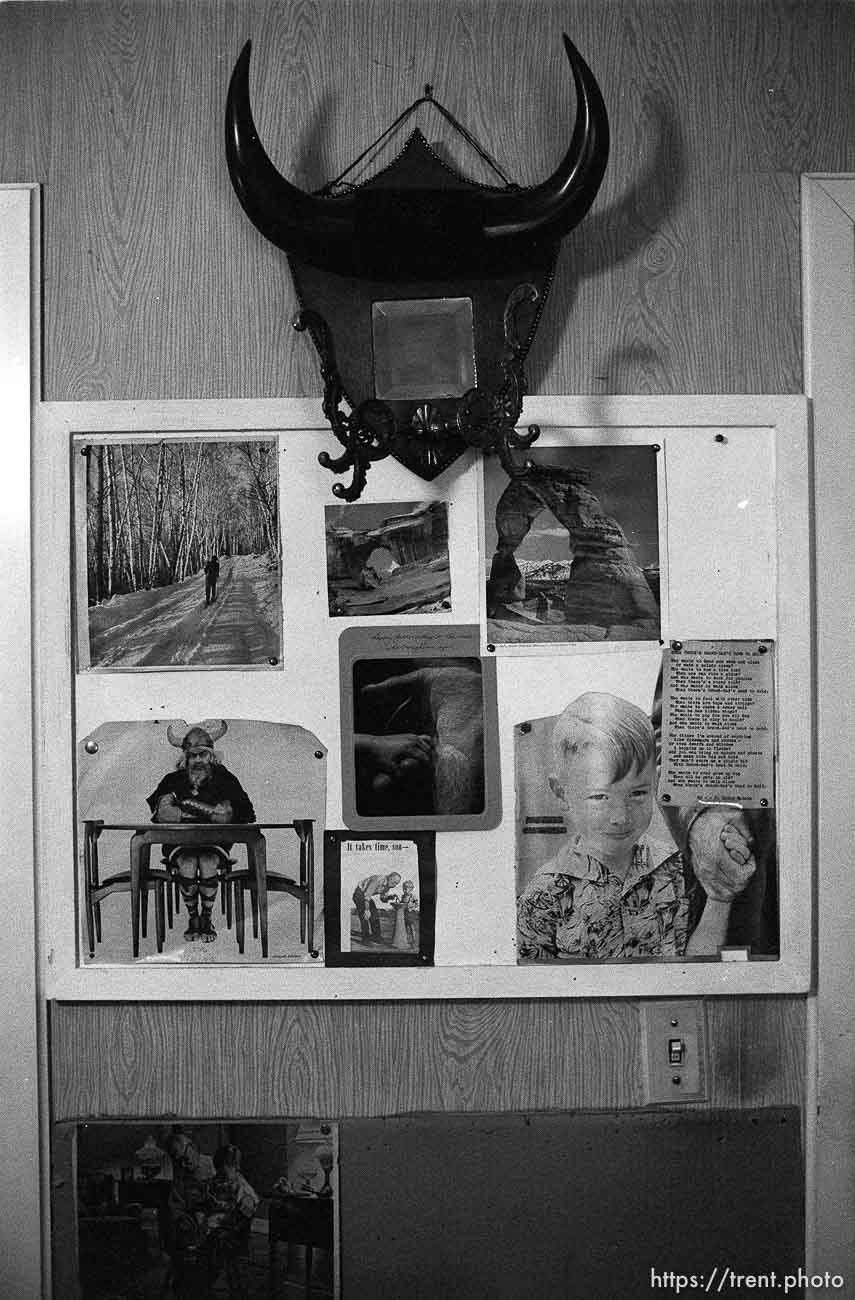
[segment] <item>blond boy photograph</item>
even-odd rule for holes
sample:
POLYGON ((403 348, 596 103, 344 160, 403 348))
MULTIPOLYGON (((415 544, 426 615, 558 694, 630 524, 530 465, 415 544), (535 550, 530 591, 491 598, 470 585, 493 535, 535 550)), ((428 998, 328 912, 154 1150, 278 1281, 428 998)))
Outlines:
MULTIPOLYGON (((552 734, 550 791, 564 811, 567 838, 554 855, 537 870, 520 891, 517 906, 518 961, 523 962, 575 959, 608 961, 629 958, 672 958, 714 956, 725 943, 732 901, 746 886, 756 870, 749 833, 739 819, 717 822, 715 837, 703 837, 703 863, 696 860, 688 847, 681 853, 661 819, 653 827, 657 780, 656 737, 651 719, 641 708, 615 695, 590 691, 574 699, 557 718, 552 734)), ((549 820, 553 833, 566 833, 555 818, 549 820)))

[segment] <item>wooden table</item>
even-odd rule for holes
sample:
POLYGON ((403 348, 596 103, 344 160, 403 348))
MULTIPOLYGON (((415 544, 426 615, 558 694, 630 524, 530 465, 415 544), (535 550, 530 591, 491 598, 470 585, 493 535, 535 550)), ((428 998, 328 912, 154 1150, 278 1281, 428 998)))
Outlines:
MULTIPOLYGON (((93 818, 84 822, 84 858, 87 936, 90 958, 94 958, 96 937, 100 942, 100 903, 108 893, 124 890, 130 892, 132 949, 134 958, 139 956, 141 921, 141 903, 150 883, 171 885, 166 872, 149 866, 152 844, 188 845, 245 843, 249 868, 229 870, 225 880, 235 884, 237 939, 240 953, 244 951, 244 919, 242 893, 244 880, 249 884, 258 913, 262 956, 268 957, 268 887, 291 894, 298 899, 301 909, 301 938, 313 956, 317 955, 314 940, 314 859, 312 819, 299 819, 286 823, 107 823, 93 818), (268 875, 264 830, 293 829, 300 840, 299 880, 295 881, 279 873, 268 875), (101 880, 99 871, 98 840, 104 831, 130 832, 129 870, 101 880)), ((155 900, 158 951, 162 951, 165 929, 162 889, 156 889, 155 900)))

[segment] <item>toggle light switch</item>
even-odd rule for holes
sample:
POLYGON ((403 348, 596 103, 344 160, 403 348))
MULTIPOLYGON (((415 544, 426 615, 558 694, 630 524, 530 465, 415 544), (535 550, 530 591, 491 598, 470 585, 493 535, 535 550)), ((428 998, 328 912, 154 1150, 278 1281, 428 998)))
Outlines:
POLYGON ((680 1038, 670 1038, 668 1041, 668 1061, 671 1066, 679 1066, 684 1062, 685 1048, 684 1041, 680 1038))
POLYGON ((644 1074, 644 1098, 647 1105, 701 1100, 707 1096, 707 1054, 705 1006, 702 1000, 674 1000, 667 1002, 653 1001, 642 1003, 640 1010, 641 1022, 641 1056, 644 1074))

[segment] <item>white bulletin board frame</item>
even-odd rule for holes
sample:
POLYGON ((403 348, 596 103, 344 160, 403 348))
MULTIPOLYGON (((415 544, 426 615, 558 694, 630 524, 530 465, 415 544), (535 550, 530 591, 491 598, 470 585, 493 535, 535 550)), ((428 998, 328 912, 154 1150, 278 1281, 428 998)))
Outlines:
POLYGON ((44 1279, 50 1275, 46 1245, 39 1226, 49 1209, 46 1181, 47 1157, 47 1086, 46 1019, 40 993, 36 950, 37 938, 33 781, 35 766, 32 728, 35 699, 31 655, 33 641, 31 576, 36 522, 30 504, 32 414, 41 383, 40 320, 41 193, 37 184, 0 184, 0 389, 3 395, 2 445, 4 472, 0 493, 0 546, 6 575, 0 636, 0 686, 8 732, 16 741, 6 749, 3 761, 2 829, 4 859, 8 865, 6 899, 9 922, 0 960, 0 974, 7 992, 0 1007, 0 1038, 7 1045, 0 1068, 0 1136, 10 1177, 0 1203, 4 1225, 0 1255, 0 1295, 41 1294, 44 1279))
MULTIPOLYGON (((335 446, 318 401, 268 400, 41 404, 34 420, 34 564, 36 779, 36 827, 40 973, 45 997, 63 1000, 355 1000, 574 997, 658 997, 805 992, 812 983, 813 871, 810 469, 807 401, 798 396, 539 398, 526 402, 523 422, 540 424, 544 439, 628 440, 661 442, 666 456, 679 443, 705 448, 756 437, 769 449, 764 499, 775 507, 763 563, 775 577, 776 600, 761 625, 739 632, 724 627, 720 638, 773 636, 776 643, 778 749, 779 959, 516 965, 514 950, 514 717, 502 703, 514 696, 525 661, 514 655, 497 664, 503 823, 495 830, 437 833, 437 962, 432 968, 386 970, 248 964, 80 963, 72 758, 77 739, 93 728, 93 689, 106 719, 165 718, 256 717, 308 726, 328 748, 327 830, 342 830, 338 700, 330 685, 337 670, 337 641, 346 625, 378 626, 378 619, 329 618, 324 577, 324 506, 333 502, 333 477, 317 463, 317 453, 335 446), (193 437, 211 433, 273 435, 280 437, 284 613, 283 666, 280 672, 90 674, 84 686, 73 664, 71 444, 82 435, 140 435, 150 433, 193 437), (201 711, 215 680, 221 707, 201 711)), ((450 521, 451 610, 423 615, 386 617, 381 626, 473 624, 480 618, 483 557, 478 553, 480 464, 470 452, 433 483, 423 483, 390 459, 372 465, 363 501, 447 501, 450 521)), ((662 636, 709 636, 709 627, 674 626, 673 589, 662 636)), ((665 540, 673 531, 675 507, 696 512, 704 491, 691 502, 666 499, 665 540)), ((698 555, 698 571, 713 573, 718 561, 698 555)), ((682 556, 677 569, 692 574, 692 557, 682 556)), ((532 657, 533 671, 541 674, 545 660, 532 657)), ((675 555, 667 563, 673 582, 675 555)))
POLYGON ((811 401, 816 512, 816 613, 817 959, 819 976, 814 997, 808 999, 806 1061, 807 1271, 851 1269, 852 1259, 852 1188, 855 1183, 855 1151, 840 1134, 851 1135, 855 1114, 851 1084, 855 1062, 850 920, 855 902, 851 844, 852 785, 848 774, 855 734, 855 719, 847 703, 852 693, 851 615, 855 594, 851 562, 853 528, 850 490, 855 470, 853 415, 855 408, 855 173, 803 175, 801 185, 802 259, 805 389, 811 401))

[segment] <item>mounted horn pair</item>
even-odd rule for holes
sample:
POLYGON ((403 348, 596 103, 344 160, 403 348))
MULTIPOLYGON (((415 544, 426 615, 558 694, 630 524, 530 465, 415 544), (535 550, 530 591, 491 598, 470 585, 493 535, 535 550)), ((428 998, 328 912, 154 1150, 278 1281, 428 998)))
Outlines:
POLYGON ((532 188, 490 188, 461 179, 454 188, 426 189, 395 187, 382 173, 350 193, 326 197, 305 192, 286 180, 272 164, 259 138, 250 107, 249 80, 251 42, 246 43, 234 68, 228 91, 226 111, 226 158, 232 183, 245 212, 262 234, 282 250, 306 264, 347 277, 392 280, 499 274, 528 265, 534 249, 554 245, 583 219, 597 195, 608 160, 609 132, 607 112, 595 76, 566 34, 563 42, 575 84, 577 105, 575 125, 568 151, 551 177, 532 188))

